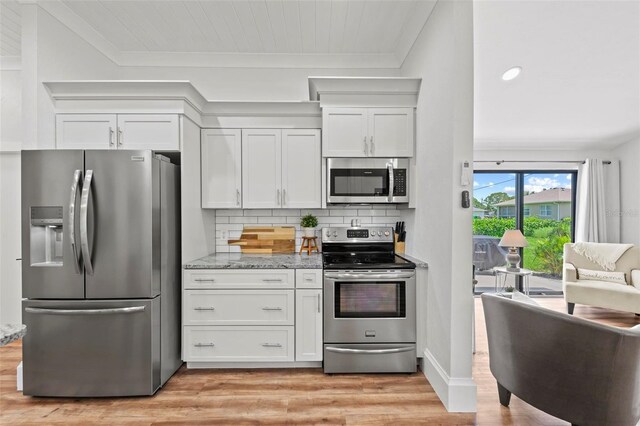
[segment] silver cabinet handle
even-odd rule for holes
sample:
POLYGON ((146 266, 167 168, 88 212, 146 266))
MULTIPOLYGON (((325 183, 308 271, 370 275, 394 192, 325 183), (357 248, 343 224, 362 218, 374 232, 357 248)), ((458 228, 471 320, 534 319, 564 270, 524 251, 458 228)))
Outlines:
POLYGON ((410 351, 414 349, 412 346, 408 347, 393 348, 387 349, 368 349, 370 350, 343 348, 333 347, 327 346, 325 349, 328 351, 337 353, 358 354, 370 354, 374 355, 379 354, 388 354, 406 352, 410 351))
POLYGON ((372 157, 374 155, 374 151, 375 147, 373 140, 373 136, 371 136, 370 139, 370 153, 372 157))
POLYGON ((389 179, 389 190, 388 201, 391 202, 393 201, 395 183, 394 182, 394 168, 392 163, 388 163, 387 166, 388 173, 389 179))
POLYGON ((277 205, 281 206, 280 190, 281 189, 277 189, 276 194, 277 205))
POLYGON ((307 282, 312 282, 315 280, 312 278, 305 278, 303 279, 307 282))
POLYGON ((283 189, 282 192, 282 206, 286 205, 286 189, 283 189))
POLYGON ((283 346, 279 343, 263 343, 262 346, 265 347, 269 347, 280 348, 283 346))
POLYGON ((81 274, 81 269, 79 251, 76 244, 75 227, 75 208, 82 171, 80 170, 75 170, 71 187, 69 209, 69 237, 74 260, 74 266, 77 274, 81 274))
POLYGON ((368 151, 367 140, 366 142, 367 137, 365 135, 364 138, 364 153, 366 157, 368 155, 368 151))
POLYGON ((318 304, 317 311, 319 313, 321 313, 321 296, 319 292, 317 295, 317 297, 318 301, 317 299, 318 304))
POLYGON ((122 147, 124 143, 123 133, 122 129, 118 126, 118 147, 122 147))
POLYGON ((240 206, 240 190, 238 189, 236 189, 236 202, 237 206, 240 206))
POLYGON ((193 345, 196 347, 213 347, 216 345, 213 343, 197 343, 193 345))
POLYGON ((89 275, 93 275, 93 269, 88 238, 88 211, 89 199, 93 174, 93 170, 87 170, 82 190, 80 209, 80 231, 82 255, 85 270, 89 275))
POLYGON ((93 309, 64 309, 42 308, 25 307, 25 311, 31 313, 39 314, 62 315, 93 315, 116 314, 126 314, 142 312, 145 310, 145 306, 132 306, 134 307, 115 308, 93 309))
POLYGON ((282 282, 282 279, 272 279, 266 278, 268 279, 262 279, 263 282, 282 282))
POLYGON ((112 147, 114 146, 114 141, 113 139, 114 135, 114 131, 112 127, 110 125, 109 130, 109 146, 112 147))
POLYGON ((215 311, 215 307, 194 307, 193 309, 196 311, 215 311))
POLYGON ((215 279, 209 278, 195 278, 194 281, 197 282, 215 282, 215 279))
POLYGON ((329 273, 325 272, 325 278, 344 279, 390 279, 411 278, 415 277, 415 273, 403 273, 373 274, 361 273, 363 274, 347 273, 329 273))
POLYGON ((280 307, 263 307, 262 310, 267 311, 281 311, 284 310, 280 307))

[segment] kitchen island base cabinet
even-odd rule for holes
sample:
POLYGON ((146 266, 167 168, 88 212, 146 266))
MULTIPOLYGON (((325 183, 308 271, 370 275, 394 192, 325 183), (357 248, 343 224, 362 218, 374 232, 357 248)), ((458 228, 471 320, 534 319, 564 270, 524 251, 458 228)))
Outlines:
POLYGON ((205 326, 203 327, 184 327, 185 334, 184 339, 185 346, 184 351, 185 361, 189 362, 198 361, 224 361, 237 363, 242 362, 290 362, 294 360, 294 326, 205 326))

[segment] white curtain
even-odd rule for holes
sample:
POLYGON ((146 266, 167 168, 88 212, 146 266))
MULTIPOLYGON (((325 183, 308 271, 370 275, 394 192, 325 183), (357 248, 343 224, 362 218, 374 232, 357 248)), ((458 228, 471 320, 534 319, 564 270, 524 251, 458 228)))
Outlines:
POLYGON ((608 235, 605 172, 603 161, 598 159, 587 159, 584 164, 580 167, 578 175, 576 215, 576 242, 609 242, 608 235))

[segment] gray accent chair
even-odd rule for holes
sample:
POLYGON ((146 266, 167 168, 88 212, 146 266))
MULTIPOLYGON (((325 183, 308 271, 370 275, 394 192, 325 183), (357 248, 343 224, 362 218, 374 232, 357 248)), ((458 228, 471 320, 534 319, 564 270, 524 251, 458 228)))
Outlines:
POLYGON ((607 326, 524 302, 512 300, 498 295, 484 293, 482 297, 489 347, 490 369, 498 383, 498 391, 501 404, 508 407, 512 393, 531 405, 551 415, 580 426, 597 425, 635 426, 640 419, 640 325, 629 329, 607 326))

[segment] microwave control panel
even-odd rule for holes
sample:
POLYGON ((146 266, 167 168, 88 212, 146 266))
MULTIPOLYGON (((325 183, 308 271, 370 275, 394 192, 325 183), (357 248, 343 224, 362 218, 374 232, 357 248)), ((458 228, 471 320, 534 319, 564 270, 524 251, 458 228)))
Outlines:
POLYGON ((406 187, 406 181, 407 169, 394 169, 394 187, 393 196, 406 196, 407 192, 406 187))

